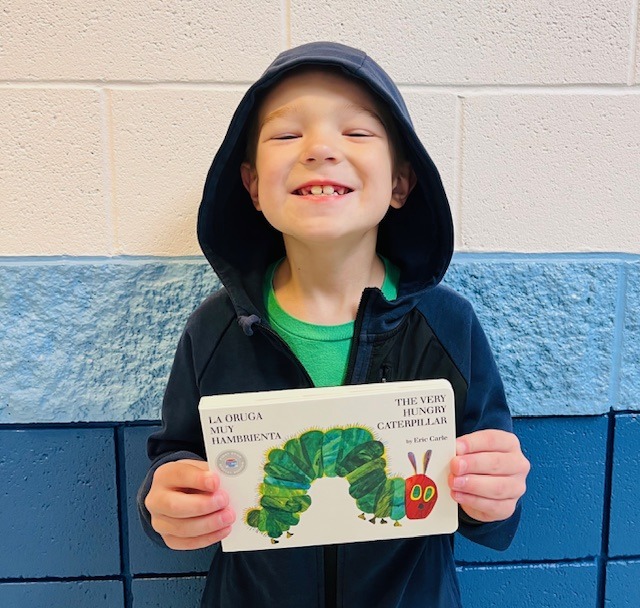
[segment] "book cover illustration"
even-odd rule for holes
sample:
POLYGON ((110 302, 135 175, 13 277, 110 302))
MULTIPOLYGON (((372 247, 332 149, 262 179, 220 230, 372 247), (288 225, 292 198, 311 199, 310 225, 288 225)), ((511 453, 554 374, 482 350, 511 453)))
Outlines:
POLYGON ((317 389, 301 389, 206 397, 201 400, 200 410, 209 464, 220 476, 237 516, 231 535, 222 541, 224 551, 265 549, 404 537, 453 532, 457 527, 457 504, 450 497, 447 484, 448 465, 455 452, 453 392, 447 381, 431 380, 317 389))

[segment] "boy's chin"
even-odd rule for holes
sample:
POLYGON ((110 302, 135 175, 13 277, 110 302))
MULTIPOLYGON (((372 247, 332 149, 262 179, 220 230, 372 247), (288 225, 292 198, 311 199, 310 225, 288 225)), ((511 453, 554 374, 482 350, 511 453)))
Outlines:
POLYGON ((324 246, 334 248, 344 248, 363 246, 370 244, 375 249, 377 237, 378 225, 368 228, 362 228, 357 230, 349 231, 340 226, 315 226, 305 230, 301 230, 288 234, 283 232, 284 245, 297 243, 309 246, 324 246))

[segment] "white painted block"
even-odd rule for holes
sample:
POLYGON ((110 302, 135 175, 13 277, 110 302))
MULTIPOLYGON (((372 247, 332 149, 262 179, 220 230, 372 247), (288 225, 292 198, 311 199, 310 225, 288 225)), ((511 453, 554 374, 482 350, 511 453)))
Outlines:
POLYGON ((0 255, 103 255, 109 253, 108 201, 105 196, 99 92, 90 90, 52 89, 0 89, 0 211, 2 222, 0 233, 0 255))
POLYGON ((571 95, 482 96, 465 100, 462 196, 462 247, 467 250, 536 252, 613 251, 640 253, 640 95, 571 95))
POLYGON ((197 213, 207 172, 245 89, 239 87, 233 91, 197 90, 191 89, 115 90, 111 92, 114 142, 117 253, 147 255, 195 255, 201 253, 196 237, 196 225, 197 213))
POLYGON ((3 0, 0 27, 2 58, 0 65, 0 79, 166 81, 238 81, 255 79, 283 46, 282 4, 264 0, 237 0, 233 2, 202 0, 189 1, 167 0, 97 2, 93 0, 66 0, 62 2, 46 2, 42 0, 3 0))
POLYGON ((395 80, 404 83, 451 83, 474 84, 513 83, 624 83, 627 79, 630 9, 628 0, 582 0, 560 0, 553 2, 524 2, 517 0, 489 0, 481 2, 458 0, 432 0, 428 2, 373 0, 364 3, 357 0, 327 0, 321 3, 294 0, 291 5, 291 34, 292 44, 326 39, 360 47, 385 67, 395 80))

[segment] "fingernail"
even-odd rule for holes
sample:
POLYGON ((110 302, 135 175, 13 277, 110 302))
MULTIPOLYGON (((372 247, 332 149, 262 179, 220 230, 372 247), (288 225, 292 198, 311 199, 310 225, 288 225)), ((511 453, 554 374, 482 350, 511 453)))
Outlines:
POLYGON ((221 519, 222 523, 226 526, 229 525, 235 521, 235 515, 232 511, 228 510, 226 510, 221 514, 221 519))
POLYGON ((461 460, 458 460, 458 464, 459 474, 463 474, 467 471, 468 467, 467 461, 463 459, 459 459, 461 460))
POLYGON ((208 474, 205 477, 205 481, 204 485, 207 490, 212 491, 215 489, 215 480, 213 476, 214 475, 208 474))
POLYGON ((454 487, 459 489, 463 487, 466 483, 466 478, 464 477, 455 477, 453 481, 453 485, 454 487))
POLYGON ((467 449, 466 444, 463 440, 459 439, 457 440, 456 441, 456 452, 458 455, 462 455, 466 453, 467 449))

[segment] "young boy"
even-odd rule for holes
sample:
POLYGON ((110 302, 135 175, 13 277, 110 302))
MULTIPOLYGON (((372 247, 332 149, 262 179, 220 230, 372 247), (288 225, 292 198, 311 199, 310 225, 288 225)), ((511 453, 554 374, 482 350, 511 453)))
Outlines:
MULTIPOLYGON (((179 344, 163 404, 163 429, 149 439, 148 451, 153 463, 138 497, 144 527, 152 538, 174 549, 195 549, 215 544, 228 534, 235 519, 219 477, 207 468, 197 408, 201 395, 306 387, 447 377, 456 395, 457 455, 451 462, 450 491, 460 506, 460 533, 474 541, 502 550, 509 545, 516 528, 529 465, 513 433, 500 379, 483 333, 469 304, 450 289, 439 286, 453 252, 452 218, 437 170, 415 134, 400 92, 378 65, 360 51, 333 43, 312 43, 282 53, 242 99, 208 175, 199 214, 198 235, 202 249, 225 288, 208 298, 192 315, 179 344)), ((444 535, 401 540, 241 553, 215 552, 201 605, 221 607, 456 607, 461 605, 452 552, 452 536, 444 535)))

